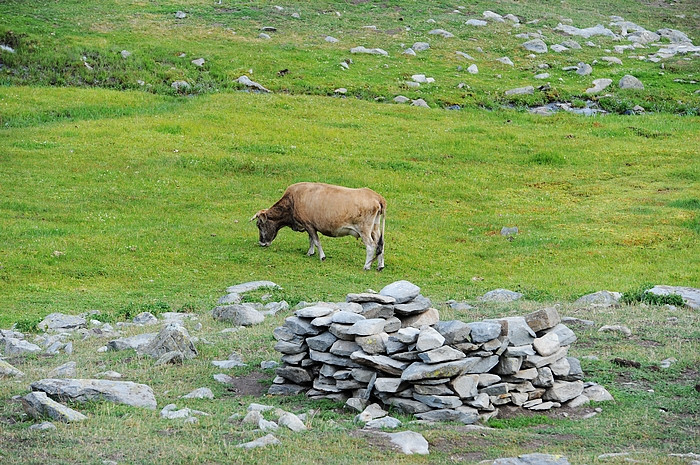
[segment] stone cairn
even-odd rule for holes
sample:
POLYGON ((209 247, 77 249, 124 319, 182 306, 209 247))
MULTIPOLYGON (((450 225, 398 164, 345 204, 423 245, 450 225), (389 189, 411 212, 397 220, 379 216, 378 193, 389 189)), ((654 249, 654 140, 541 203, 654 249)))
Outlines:
POLYGON ((567 356, 568 348, 576 339, 575 333, 562 323, 556 308, 545 308, 521 317, 511 317, 468 323, 457 321, 440 321, 438 312, 427 298, 420 294, 420 288, 407 281, 398 281, 387 286, 378 293, 349 294, 343 303, 321 303, 299 309, 274 331, 275 349, 284 355, 269 394, 289 395, 303 393, 312 398, 325 398, 343 402, 361 412, 367 404, 377 401, 424 420, 441 421, 459 421, 467 424, 497 416, 499 406, 510 405, 532 410, 546 410, 564 405, 577 406, 584 388, 583 375, 579 360, 567 356))

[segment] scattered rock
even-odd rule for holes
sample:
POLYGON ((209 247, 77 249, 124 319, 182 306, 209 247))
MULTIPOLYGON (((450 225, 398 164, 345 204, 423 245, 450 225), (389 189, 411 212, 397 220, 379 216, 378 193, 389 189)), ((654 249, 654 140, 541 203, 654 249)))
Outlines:
POLYGON ((669 295, 673 294, 680 295, 684 300, 686 307, 696 310, 700 309, 700 289, 696 288, 675 286, 658 285, 647 291, 648 292, 657 295, 669 295))
POLYGON ((388 56, 388 52, 382 49, 378 48, 376 48, 368 49, 363 46, 359 46, 351 49, 350 52, 354 54, 362 53, 363 54, 373 54, 377 55, 388 56))
POLYGON ((599 328, 598 332, 618 332, 622 334, 627 337, 630 337, 632 333, 631 331, 628 327, 621 325, 606 325, 599 328))
POLYGON ((396 445, 403 454, 410 455, 414 454, 425 455, 429 454, 429 445, 426 439, 419 433, 411 431, 403 431, 405 432, 393 433, 386 433, 378 432, 377 434, 388 437, 392 444, 396 445))
POLYGON ((44 379, 31 384, 31 389, 35 391, 42 391, 52 397, 82 402, 89 401, 106 401, 151 409, 156 409, 156 400, 152 389, 147 385, 130 382, 90 379, 44 379))
POLYGON ((531 51, 537 53, 546 53, 548 50, 546 43, 540 39, 535 39, 524 43, 522 45, 526 50, 531 51))
POLYGON ((176 19, 183 19, 187 16, 185 12, 181 11, 177 11, 174 15, 176 19))
POLYGON ((86 420, 86 416, 72 409, 49 398, 45 392, 32 392, 21 398, 22 405, 26 413, 31 417, 35 419, 41 419, 46 416, 56 420, 68 423, 86 420))
POLYGON ((198 67, 203 67, 205 61, 203 58, 199 58, 191 61, 191 63, 198 67))
MULTIPOLYGON (((247 87, 252 88, 261 92, 271 93, 271 91, 260 84, 256 82, 251 80, 248 76, 244 75, 240 77, 235 81, 246 86, 247 87)), ((241 292, 233 291, 229 290, 230 288, 226 292, 233 293, 239 293, 241 292)))
MULTIPOLYGON (((574 302, 574 305, 578 307, 592 307, 603 308, 616 307, 620 305, 620 301, 622 294, 618 292, 612 292, 604 290, 582 296, 574 302)), ((601 83, 596 82, 602 80, 596 80, 593 84, 605 84, 605 82, 601 83)), ((609 80, 604 80, 607 81, 613 82, 609 80)), ((607 83, 608 86, 611 83, 607 83)))
POLYGON ((417 42, 410 48, 416 52, 426 51, 426 50, 430 49, 430 44, 426 42, 417 42))
POLYGON ((523 296, 523 294, 505 289, 497 289, 490 291, 483 295, 477 300, 488 302, 509 302, 521 299, 523 296))
POLYGON ((430 31, 429 30, 428 34, 433 35, 439 35, 445 38, 451 38, 455 36, 451 33, 445 30, 441 29, 435 29, 430 31))
POLYGON ((272 445, 280 444, 280 442, 273 434, 268 434, 268 435, 253 441, 237 445, 236 447, 240 448, 249 449, 264 447, 272 445))
POLYGON ((468 19, 465 24, 468 25, 478 27, 482 27, 488 25, 487 21, 476 19, 468 19))
POLYGON ((600 92, 608 87, 612 83, 612 79, 603 78, 601 79, 597 79, 593 81, 593 87, 586 89, 586 94, 592 94, 600 92))
POLYGON ((171 83, 171 88, 172 88, 177 91, 185 91, 189 89, 191 87, 189 83, 185 81, 181 80, 176 80, 171 83))
POLYGON ((644 86, 640 80, 635 77, 631 75, 625 75, 619 82, 618 86, 622 89, 632 89, 643 90, 644 86))

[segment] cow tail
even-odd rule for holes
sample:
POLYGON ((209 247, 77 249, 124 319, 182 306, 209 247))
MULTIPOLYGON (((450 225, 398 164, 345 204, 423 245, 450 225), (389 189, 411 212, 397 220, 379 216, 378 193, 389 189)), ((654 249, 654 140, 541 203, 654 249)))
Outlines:
POLYGON ((385 228, 386 210, 386 206, 385 202, 380 202, 380 209, 379 214, 381 217, 381 227, 380 234, 377 246, 375 253, 375 258, 384 252, 384 234, 385 228))

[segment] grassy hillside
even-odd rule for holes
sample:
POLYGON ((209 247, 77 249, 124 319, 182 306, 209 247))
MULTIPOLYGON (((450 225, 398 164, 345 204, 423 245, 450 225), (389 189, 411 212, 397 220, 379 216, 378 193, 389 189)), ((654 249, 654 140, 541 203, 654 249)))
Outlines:
POLYGON ((80 1, 38 2, 7 1, 0 4, 0 43, 16 48, 16 54, 0 53, 3 66, 0 83, 106 87, 116 89, 138 89, 160 94, 221 92, 242 87, 234 81, 244 73, 273 91, 296 94, 333 95, 336 88, 347 88, 347 95, 364 99, 391 99, 398 94, 425 99, 430 105, 444 107, 452 105, 493 108, 506 104, 521 106, 565 101, 581 107, 591 97, 584 92, 595 78, 611 78, 615 85, 592 99, 609 111, 622 113, 640 105, 649 111, 698 115, 700 96, 696 92, 700 69, 697 60, 681 54, 659 62, 639 60, 659 50, 653 46, 616 53, 613 46, 632 44, 627 40, 596 36, 589 39, 567 36, 553 29, 561 22, 585 28, 601 24, 620 34, 622 27, 610 25, 612 14, 650 30, 675 27, 697 41, 700 37, 700 5, 693 0, 642 3, 628 0, 563 2, 553 8, 549 1, 471 1, 462 6, 447 2, 388 1, 296 2, 281 7, 273 2, 218 2, 207 0, 180 2, 128 2, 112 0, 86 4, 80 1), (520 45, 527 40, 515 35, 540 33, 549 47, 571 38, 583 47, 559 53, 551 52, 533 57, 520 45), (481 18, 485 10, 517 15, 522 24, 492 23, 485 27, 466 26, 466 19, 481 18), (628 73, 640 78, 646 87, 643 92, 617 90, 618 80, 628 73), (529 85, 546 87, 531 96, 504 96, 505 90, 529 85), (414 73, 436 78, 434 83, 415 89, 404 84, 414 73), (593 64, 593 74, 584 77, 562 69, 582 62, 593 64), (410 57, 402 52, 417 41, 430 42, 431 49, 410 57), (390 56, 350 54, 351 47, 383 48, 390 56), (542 63, 550 66, 547 80, 533 79, 542 63), (174 80, 186 80, 192 87, 177 92, 170 87, 174 80), (428 33, 439 27, 455 35, 449 39, 428 33), (262 27, 275 27, 268 40, 259 38, 262 27), (609 65, 601 57, 620 57, 624 65, 609 65), (495 61, 506 55, 515 63, 512 67, 495 61), (479 74, 467 73, 468 65, 477 64, 479 74), (457 50, 471 55, 473 61, 456 55, 457 50), (346 60, 353 60, 347 71, 339 65, 346 60), (200 57, 205 61, 201 68, 191 62, 200 57), (337 38, 337 44, 324 41, 327 35, 337 38), (186 13, 186 18, 175 18, 177 10, 186 13))

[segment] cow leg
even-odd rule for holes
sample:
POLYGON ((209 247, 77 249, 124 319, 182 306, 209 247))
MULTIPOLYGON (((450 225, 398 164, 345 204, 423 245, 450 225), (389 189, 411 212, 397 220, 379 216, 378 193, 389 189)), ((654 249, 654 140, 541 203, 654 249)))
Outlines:
POLYGON ((308 232, 310 240, 310 253, 315 245, 318 249, 319 253, 319 257, 322 262, 326 257, 321 246, 319 238, 317 233, 314 229, 309 229, 308 232))
POLYGON ((315 251, 315 246, 313 238, 309 234, 309 245, 310 243, 309 249, 307 253, 307 256, 311 256, 314 255, 315 251))
POLYGON ((366 260, 364 266, 364 270, 369 270, 371 267, 372 262, 374 261, 376 250, 376 246, 367 240, 365 243, 366 247, 366 260))

